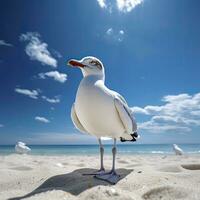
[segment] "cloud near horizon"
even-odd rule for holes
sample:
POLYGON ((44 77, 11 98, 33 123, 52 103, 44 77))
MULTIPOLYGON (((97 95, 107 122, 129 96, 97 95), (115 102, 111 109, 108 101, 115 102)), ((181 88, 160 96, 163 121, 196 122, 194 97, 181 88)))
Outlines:
POLYGON ((48 77, 52 78, 56 81, 61 82, 59 83, 64 83, 67 79, 67 74, 61 73, 58 71, 48 71, 50 72, 41 73, 39 74, 39 78, 43 79, 47 79, 45 78, 48 77))
POLYGON ((20 41, 28 43, 27 44, 25 48, 25 51, 28 56, 29 56, 31 60, 35 60, 38 61, 44 65, 48 65, 55 68, 57 67, 57 60, 54 58, 53 58, 51 54, 47 48, 48 48, 48 44, 44 42, 41 41, 41 37, 39 33, 35 32, 28 32, 25 34, 21 34, 20 39, 20 41))
MULTIPOLYGON (((96 137, 90 135, 78 133, 67 133, 61 132, 63 133, 55 132, 46 132, 42 133, 34 133, 30 136, 28 137, 24 137, 23 140, 25 142, 28 144, 39 144, 43 145, 48 144, 59 144, 63 145, 74 144, 98 144, 96 137)), ((104 141, 104 143, 108 143, 111 141, 104 141)))
POLYGON ((194 127, 199 126, 200 126, 200 93, 197 93, 193 95, 190 95, 186 93, 182 93, 184 94, 172 95, 168 95, 163 97, 162 99, 163 105, 157 106, 148 105, 143 108, 141 107, 133 107, 132 109, 134 113, 139 114, 150 116, 150 120, 143 122, 138 123, 138 128, 144 130, 148 130, 146 131, 156 133, 170 131, 186 132, 190 132, 194 127))
POLYGON ((0 124, 0 128, 4 127, 4 125, 2 124, 0 124))
POLYGON ((37 90, 31 90, 27 89, 15 88, 15 92, 29 97, 34 99, 38 99, 39 93, 41 91, 37 90))
POLYGON ((47 118, 39 116, 36 116, 35 119, 37 121, 45 123, 50 123, 50 122, 47 118))

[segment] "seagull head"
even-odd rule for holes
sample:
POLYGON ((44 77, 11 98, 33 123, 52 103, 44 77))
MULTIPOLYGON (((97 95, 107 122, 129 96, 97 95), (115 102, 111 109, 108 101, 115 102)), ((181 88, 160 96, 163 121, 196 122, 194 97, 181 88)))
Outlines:
POLYGON ((88 56, 81 59, 82 60, 70 59, 67 64, 73 67, 77 67, 81 69, 82 72, 84 77, 87 76, 92 75, 96 75, 102 77, 104 80, 104 68, 103 63, 97 58, 92 56, 88 56))
POLYGON ((173 144, 173 147, 175 148, 179 147, 175 144, 173 144))

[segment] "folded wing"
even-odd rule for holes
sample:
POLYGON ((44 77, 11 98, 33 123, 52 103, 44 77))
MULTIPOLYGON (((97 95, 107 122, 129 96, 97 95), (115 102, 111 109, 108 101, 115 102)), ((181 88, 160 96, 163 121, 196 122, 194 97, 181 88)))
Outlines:
POLYGON ((80 132, 87 133, 87 132, 83 126, 82 125, 77 116, 75 109, 75 105, 73 103, 71 110, 71 118, 74 125, 80 132))
POLYGON ((121 101, 123 100, 117 96, 114 100, 115 106, 119 116, 127 134, 131 134, 137 131, 137 125, 134 118, 133 114, 131 110, 128 106, 125 101, 121 101))

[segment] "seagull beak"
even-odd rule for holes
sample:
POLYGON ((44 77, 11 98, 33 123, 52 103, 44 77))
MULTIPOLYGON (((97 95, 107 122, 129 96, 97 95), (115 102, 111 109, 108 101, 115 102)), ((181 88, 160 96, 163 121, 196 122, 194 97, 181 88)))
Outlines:
POLYGON ((74 67, 81 67, 82 68, 86 66, 79 61, 74 59, 72 59, 68 61, 67 65, 74 67))

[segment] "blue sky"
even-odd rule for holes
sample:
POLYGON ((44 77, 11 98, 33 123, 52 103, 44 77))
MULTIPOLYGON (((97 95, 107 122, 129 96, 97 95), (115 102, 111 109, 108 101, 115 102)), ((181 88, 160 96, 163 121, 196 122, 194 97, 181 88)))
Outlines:
POLYGON ((137 120, 141 137, 139 143, 199 143, 200 139, 200 81, 199 77, 200 71, 200 36, 199 15, 200 2, 196 0, 191 1, 187 0, 111 0, 90 0, 86 2, 79 0, 67 1, 63 0, 57 1, 27 1, 23 0, 15 1, 7 0, 1 2, 0 13, 0 134, 0 144, 12 144, 19 140, 32 144, 55 144, 96 143, 95 139, 81 134, 76 131, 70 119, 71 106, 74 101, 77 88, 82 76, 80 71, 66 66, 66 61, 71 58, 81 58, 88 55, 96 56, 103 62, 106 72, 106 85, 123 95, 135 112, 135 116, 137 120))

